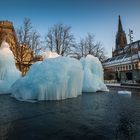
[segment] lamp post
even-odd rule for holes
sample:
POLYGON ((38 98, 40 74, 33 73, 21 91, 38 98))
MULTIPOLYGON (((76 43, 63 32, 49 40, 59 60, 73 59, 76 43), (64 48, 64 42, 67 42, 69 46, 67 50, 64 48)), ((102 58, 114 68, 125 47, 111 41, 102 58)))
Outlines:
POLYGON ((134 75, 133 77, 134 73, 133 75, 134 71, 133 62, 132 55, 133 57, 132 44, 133 40, 132 33, 133 35, 133 30, 129 29, 129 35, 128 33, 130 44, 129 43, 130 47, 131 58, 132 72, 132 82, 134 82, 134 75))

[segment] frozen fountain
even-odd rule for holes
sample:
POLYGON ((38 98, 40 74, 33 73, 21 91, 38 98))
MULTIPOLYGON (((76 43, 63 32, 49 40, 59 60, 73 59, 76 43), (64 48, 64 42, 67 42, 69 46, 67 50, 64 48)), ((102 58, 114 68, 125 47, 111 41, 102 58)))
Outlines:
POLYGON ((12 93, 12 96, 19 100, 29 101, 34 100, 60 100, 68 98, 76 97, 84 92, 109 91, 103 81, 103 71, 101 63, 96 57, 89 55, 85 58, 81 58, 81 60, 80 61, 76 59, 67 57, 63 57, 58 55, 55 53, 46 53, 42 62, 37 62, 32 65, 29 71, 25 77, 21 78, 21 74, 16 68, 15 63, 14 56, 12 52, 9 47, 9 45, 7 42, 3 41, 0 48, 0 93, 4 94, 5 93, 12 93))
POLYGON ((83 73, 83 72, 81 63, 77 60, 73 58, 65 57, 59 57, 57 58, 48 58, 46 59, 42 62, 38 62, 32 65, 29 71, 26 76, 19 80, 14 83, 12 87, 12 96, 19 100, 29 101, 30 100, 60 100, 68 98, 77 97, 77 96, 82 94, 83 73))
POLYGON ((82 91, 85 92, 89 92, 104 91, 108 91, 108 90, 105 84, 104 85, 103 70, 102 65, 98 58, 91 55, 86 55, 88 56, 84 58, 84 57, 80 60, 83 66, 84 75, 83 86, 82 91))
POLYGON ((21 77, 21 74, 17 69, 15 65, 15 61, 14 56, 11 50, 10 49, 9 44, 7 42, 3 41, 0 48, 0 94, 5 94, 10 92, 11 85, 18 79, 21 77))
POLYGON ((72 58, 59 56, 54 53, 54 54, 47 53, 47 54, 45 58, 42 62, 38 62, 32 65, 29 71, 26 76, 19 80, 14 83, 12 87, 12 96, 19 100, 29 101, 34 100, 60 100, 68 98, 77 97, 77 96, 82 94, 82 91, 85 92, 107 91, 109 91, 108 90, 103 81, 103 71, 101 63, 97 58, 90 55, 85 58, 82 58, 80 62, 79 60, 72 58))

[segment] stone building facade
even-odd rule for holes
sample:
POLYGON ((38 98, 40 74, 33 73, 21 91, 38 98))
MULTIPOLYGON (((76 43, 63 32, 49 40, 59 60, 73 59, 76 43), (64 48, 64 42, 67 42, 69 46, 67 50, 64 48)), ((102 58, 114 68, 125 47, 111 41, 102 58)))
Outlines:
POLYGON ((140 82, 140 40, 133 42, 129 44, 127 44, 126 34, 125 33, 123 29, 120 16, 119 17, 118 26, 118 30, 116 35, 115 50, 112 51, 112 58, 108 58, 103 64, 105 77, 105 80, 115 80, 119 82, 131 81, 140 82))
POLYGON ((10 48, 15 56, 16 54, 16 50, 17 42, 16 35, 13 25, 13 23, 9 21, 0 21, 0 45, 4 39, 5 40, 9 43, 10 47, 10 48))

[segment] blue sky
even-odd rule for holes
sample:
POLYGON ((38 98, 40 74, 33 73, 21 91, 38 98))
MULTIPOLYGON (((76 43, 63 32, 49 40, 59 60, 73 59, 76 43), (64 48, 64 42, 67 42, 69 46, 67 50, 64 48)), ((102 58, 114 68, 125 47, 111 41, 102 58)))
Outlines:
POLYGON ((72 32, 75 36, 77 40, 83 37, 89 32, 95 35, 95 40, 100 41, 105 48, 108 56, 111 56, 112 47, 116 46, 115 45, 115 37, 117 29, 118 19, 119 13, 121 16, 123 27, 127 35, 129 28, 133 30, 134 34, 133 36, 135 41, 140 39, 140 0, 7 0, 1 1, 0 16, 0 20, 9 20, 13 22, 15 27, 22 25, 24 17, 29 17, 31 20, 34 27, 43 35, 47 33, 49 27, 56 23, 63 23, 72 27, 72 32))

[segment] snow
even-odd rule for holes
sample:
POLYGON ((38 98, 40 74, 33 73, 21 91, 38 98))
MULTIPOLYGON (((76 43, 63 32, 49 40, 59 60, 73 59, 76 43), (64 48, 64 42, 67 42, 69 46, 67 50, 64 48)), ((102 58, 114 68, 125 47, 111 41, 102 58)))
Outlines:
POLYGON ((5 94, 10 92, 11 85, 18 79, 21 77, 21 74, 17 69, 15 65, 15 61, 14 56, 11 50, 10 49, 9 44, 7 42, 3 41, 0 48, 0 94, 5 94))
POLYGON ((45 53, 44 51, 42 55, 43 59, 50 58, 55 58, 61 56, 59 55, 55 52, 47 51, 45 51, 45 53))
POLYGON ((108 90, 105 84, 104 85, 103 74, 103 70, 102 65, 98 58, 91 55, 87 55, 87 56, 85 59, 84 57, 80 59, 81 62, 83 66, 84 76, 83 86, 82 91, 85 92, 89 92, 104 91, 108 91, 108 90))
POLYGON ((29 101, 32 100, 60 100, 68 98, 77 97, 77 96, 82 94, 83 73, 83 72, 81 63, 77 60, 73 58, 63 57, 58 57, 56 58, 47 58, 42 62, 38 62, 32 65, 29 71, 26 76, 21 79, 20 79, 13 84, 12 89, 12 96, 19 100, 29 101))

